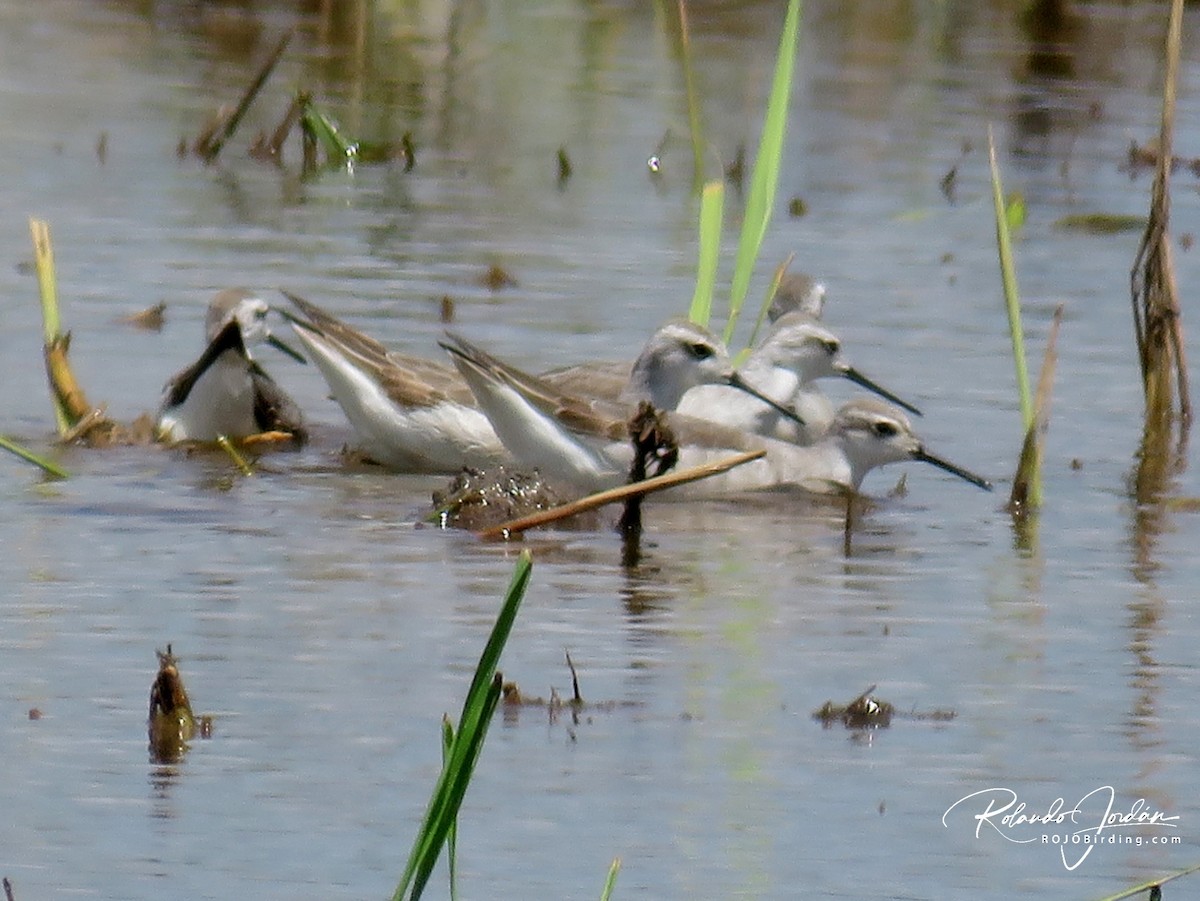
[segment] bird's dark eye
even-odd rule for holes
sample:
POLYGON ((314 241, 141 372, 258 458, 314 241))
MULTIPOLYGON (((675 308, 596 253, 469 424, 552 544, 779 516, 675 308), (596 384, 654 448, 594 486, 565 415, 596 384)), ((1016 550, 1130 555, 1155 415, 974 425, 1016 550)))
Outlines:
POLYGON ((715 351, 712 346, 703 342, 695 342, 685 345, 687 351, 694 359, 699 360, 707 359, 713 356, 715 351))
POLYGON ((839 342, 833 339, 829 339, 822 342, 827 354, 832 357, 838 353, 840 346, 839 342))
POLYGON ((898 428, 894 423, 886 421, 878 421, 872 424, 872 430, 875 435, 883 438, 892 437, 898 433, 898 428))

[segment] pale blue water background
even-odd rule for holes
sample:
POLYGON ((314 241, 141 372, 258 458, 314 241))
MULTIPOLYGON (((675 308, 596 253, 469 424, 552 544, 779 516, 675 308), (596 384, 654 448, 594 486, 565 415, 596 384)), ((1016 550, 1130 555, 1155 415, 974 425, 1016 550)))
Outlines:
MULTIPOLYGON (((1064 213, 1143 213, 1150 180, 1119 171, 1128 143, 1156 135, 1163 12, 1157 4, 1080 4, 1073 78, 1032 76, 1015 5, 807 3, 781 196, 753 296, 786 253, 829 284, 828 316, 857 365, 926 409, 919 428, 936 450, 1003 483, 989 496, 924 466, 893 467, 866 482, 881 497, 907 469, 909 494, 869 513, 845 554, 838 512, 785 501, 651 507, 642 566, 622 571, 618 538, 607 530, 534 534, 535 575, 502 667, 530 693, 569 692, 568 649, 589 699, 627 704, 576 724, 531 709, 495 723, 460 822, 464 898, 596 898, 612 857, 624 861, 615 897, 1094 898, 1200 860, 1195 514, 1168 510, 1139 517, 1128 492, 1142 413, 1126 288, 1138 234, 1090 238, 1053 229, 1064 213), (984 146, 992 122, 1008 187, 1025 193, 1030 217, 1016 252, 1035 367, 1054 306, 1066 302, 1037 548, 1019 551, 1001 501, 1015 460, 1018 416, 994 250, 984 146), (1105 785, 1177 818, 1179 846, 1103 847, 1069 873, 1053 847, 1015 845, 941 814, 966 793, 1004 785, 1037 810, 1105 785), (874 684, 899 709, 958 711, 948 724, 903 720, 872 734, 821 729, 809 712, 874 684), (948 205, 937 184, 958 163, 957 203, 948 205), (805 218, 785 214, 792 195, 809 204, 805 218)), ((49 2, 0 4, 0 106, 11 129, 0 163, 6 217, 0 227, 0 430, 45 447, 51 432, 40 345, 27 216, 50 220, 74 364, 91 397, 125 420, 156 406, 160 384, 199 351, 203 310, 214 289, 233 284, 297 290, 402 350, 434 355, 441 295, 456 298, 458 328, 516 362, 537 366, 628 354, 661 319, 684 312, 692 291, 695 224, 682 82, 664 5, 536 3, 428 4, 419 15, 382 8, 361 29, 349 5, 331 30, 295 6, 49 2), (418 164, 298 179, 294 144, 282 171, 247 158, 249 135, 274 125, 295 86, 309 86, 350 131, 385 139, 413 131, 418 164), (234 99, 280 31, 296 22, 301 30, 242 131, 213 168, 173 152, 216 105, 234 99), (133 332, 116 318, 167 300, 162 334, 133 332), (476 281, 493 260, 511 269, 520 285, 493 295, 476 281), (669 126, 675 134, 660 183, 644 165, 669 126), (554 184, 560 145, 575 166, 565 190, 554 184)), ((352 435, 314 368, 267 362, 310 414, 314 443, 230 487, 227 462, 154 449, 61 452, 74 478, 48 486, 18 460, 0 457, 0 868, 20 898, 385 898, 393 891, 438 767, 440 714, 457 711, 517 550, 411 525, 440 480, 343 469, 337 452, 352 435), (216 715, 216 733, 171 769, 148 763, 143 726, 156 646, 177 649, 196 709, 216 715)), ((755 140, 783 7, 766 3, 691 7, 698 88, 714 156, 755 140)), ((1195 47, 1185 48, 1177 153, 1200 156, 1195 47)), ((1176 236, 1199 228, 1195 177, 1178 174, 1173 211, 1176 236)), ((1175 256, 1185 303, 1198 278, 1195 251, 1175 256)), ((1170 494, 1196 496, 1195 476, 1185 471, 1170 494)))

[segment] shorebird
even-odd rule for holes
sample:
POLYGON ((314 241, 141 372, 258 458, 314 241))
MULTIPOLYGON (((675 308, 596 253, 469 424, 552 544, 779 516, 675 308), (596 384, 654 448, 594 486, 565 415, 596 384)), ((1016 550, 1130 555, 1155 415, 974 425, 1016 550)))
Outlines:
MULTIPOLYGON (((992 487, 989 481, 928 451, 900 408, 871 398, 850 401, 839 410, 823 439, 808 448, 680 414, 668 415, 668 423, 679 443, 681 469, 711 462, 739 451, 765 449, 765 457, 681 489, 690 496, 708 496, 790 486, 818 493, 858 489, 871 468, 908 459, 929 463, 987 490, 992 487)), ((624 419, 597 404, 559 392, 544 381, 502 362, 459 337, 453 335, 443 344, 491 420, 496 432, 522 465, 536 468, 545 476, 590 493, 623 483, 631 452, 624 419)))
POLYGON ((812 444, 822 436, 834 420, 835 410, 828 400, 813 383, 823 378, 844 378, 917 415, 920 411, 860 372, 843 357, 838 337, 808 313, 795 309, 777 319, 764 339, 752 350, 739 370, 746 381, 775 402, 798 413, 803 425, 790 418, 780 416, 777 409, 748 402, 722 386, 704 385, 691 389, 677 407, 679 413, 712 420, 731 427, 800 444, 812 444))
POLYGON ((269 432, 289 432, 297 442, 305 440, 306 435, 298 406, 253 359, 250 348, 265 342, 304 363, 304 358, 270 333, 266 320, 270 307, 263 299, 248 290, 237 288, 220 291, 211 301, 206 318, 206 347, 196 362, 172 378, 166 385, 155 426, 160 440, 170 443, 185 441, 213 442, 222 437, 238 439, 269 432))
POLYGON ((816 319, 821 319, 827 291, 825 285, 807 274, 800 272, 786 274, 781 279, 768 310, 768 317, 772 324, 788 313, 795 311, 802 312, 816 319))
MULTIPOLYGON (((381 343, 345 324, 313 303, 283 291, 305 318, 284 314, 321 371, 333 395, 354 427, 366 454, 381 464, 407 471, 457 472, 465 466, 481 467, 512 459, 484 412, 477 407, 470 389, 454 369, 421 358, 389 352, 381 343)), ((689 389, 699 384, 724 384, 752 396, 784 418, 793 414, 746 384, 733 368, 722 342, 696 324, 674 320, 655 331, 632 367, 626 367, 619 392, 610 390, 615 370, 607 369, 609 396, 597 398, 628 406, 644 399, 663 411, 673 409, 689 389)), ((578 371, 547 376, 552 385, 557 377, 569 381, 578 376, 578 371)))
POLYGON ((512 460, 486 417, 476 406, 472 394, 452 368, 422 358, 389 352, 381 343, 346 324, 309 301, 285 291, 285 295, 303 315, 304 319, 285 313, 295 333, 323 375, 331 393, 356 432, 362 451, 379 464, 403 471, 456 473, 464 467, 483 467, 512 460))

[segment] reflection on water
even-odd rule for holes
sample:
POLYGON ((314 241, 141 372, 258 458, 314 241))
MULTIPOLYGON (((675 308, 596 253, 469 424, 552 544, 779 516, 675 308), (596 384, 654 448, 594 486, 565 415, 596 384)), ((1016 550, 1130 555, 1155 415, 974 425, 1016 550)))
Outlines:
MULTIPOLYGON (((44 487, 16 461, 2 463, 0 686, 17 718, 0 731, 3 862, 23 896, 194 897, 382 897, 393 889, 440 763, 439 717, 458 706, 520 547, 533 550, 536 570, 502 668, 532 694, 569 693, 568 651, 587 700, 616 702, 586 718, 523 709, 490 735, 462 817, 464 882, 510 897, 588 897, 621 855, 622 879, 648 897, 842 895, 853 872, 856 897, 1047 894, 1099 897, 1182 864, 1195 843, 1095 855, 1068 877, 1054 855, 942 827, 941 812, 968 790, 1008 784, 1036 805, 1105 785, 1181 816, 1183 834, 1200 822, 1191 761, 1198 730, 1188 673, 1195 653, 1196 520, 1174 502, 1198 494, 1185 449, 1168 438, 1139 447, 1141 400, 1127 312, 1131 247, 1124 236, 1071 235, 1051 228, 1068 211, 1144 212, 1147 187, 1118 169, 1129 140, 1156 133, 1162 24, 1154 4, 1005 5, 808 3, 780 193, 805 198, 807 215, 776 211, 750 298, 763 296, 770 267, 788 255, 831 287, 826 316, 864 367, 922 406, 929 443, 993 477, 1013 471, 1019 426, 998 285, 982 136, 995 123, 1007 181, 1031 210, 1016 247, 1030 342, 1042 343, 1058 301, 1066 302, 1042 511, 1019 533, 998 502, 928 467, 905 466, 907 494, 887 496, 896 476, 873 474, 864 487, 879 500, 855 512, 782 494, 714 503, 647 502, 637 563, 624 566, 613 513, 591 528, 533 532, 513 546, 414 525, 443 481, 348 464, 341 451, 354 437, 313 367, 270 367, 313 422, 313 443, 239 478, 221 454, 188 456, 159 448, 60 453, 73 478, 44 487), (173 765, 146 764, 144 660, 168 638, 207 661, 194 692, 221 713, 221 732, 173 765), (854 739, 811 720, 812 709, 872 685, 899 709, 956 709, 956 720, 936 726, 902 720, 854 739), (952 199, 938 184, 956 166, 952 199)), ((677 29, 669 4, 152 3, 61 1, 0 10, 0 71, 21 137, 0 160, 9 208, 51 221, 73 360, 85 385, 123 421, 154 407, 165 379, 195 354, 207 298, 230 283, 313 295, 397 351, 435 355, 444 297, 467 335, 531 369, 621 356, 693 295, 695 220, 677 29), (413 133, 417 163, 300 178, 296 146, 277 168, 247 156, 254 132, 273 127, 296 87, 309 87, 351 133, 382 141, 413 133), (239 135, 212 167, 173 152, 217 106, 237 96, 268 48, 293 24, 298 35, 239 135), (131 333, 119 316, 165 301, 163 331, 131 333), (515 273, 517 286, 494 292, 477 278, 495 260, 515 273), (651 181, 644 162, 669 129, 663 176, 651 181), (557 150, 566 149, 574 172, 559 185, 557 150)), ((777 37, 778 2, 688 4, 700 102, 713 166, 754 143, 777 37)), ((50 430, 26 233, 12 228, 0 272, 1 430, 46 446, 50 430)), ((1181 233, 1198 227, 1200 194, 1180 190, 1174 211, 1181 233)), ((728 192, 729 250, 744 199, 728 192)), ((1195 279, 1194 253, 1176 255, 1181 285, 1195 279)), ((1198 118, 1182 96, 1180 146, 1198 118)))

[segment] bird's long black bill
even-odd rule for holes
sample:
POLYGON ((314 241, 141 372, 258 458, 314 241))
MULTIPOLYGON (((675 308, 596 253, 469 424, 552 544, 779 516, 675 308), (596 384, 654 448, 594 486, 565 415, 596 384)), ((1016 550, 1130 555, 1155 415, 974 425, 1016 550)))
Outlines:
POLYGON ((802 426, 806 426, 804 420, 792 409, 773 400, 760 392, 745 381, 735 371, 728 379, 728 384, 748 394, 777 411, 782 415, 792 420, 802 426))
POLYGON ((302 364, 306 364, 307 360, 303 355, 272 334, 267 337, 266 342, 275 348, 302 364))
POLYGON ((913 459, 931 464, 941 469, 967 481, 987 491, 993 490, 993 486, 990 481, 943 459, 927 452, 922 448, 912 454, 913 459))
POLYGON ((847 367, 842 373, 845 378, 914 414, 919 416, 923 415, 920 410, 913 405, 903 400, 865 376, 853 367, 847 367))

